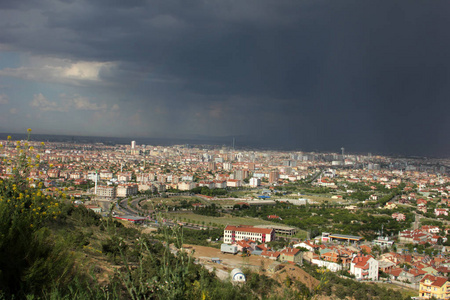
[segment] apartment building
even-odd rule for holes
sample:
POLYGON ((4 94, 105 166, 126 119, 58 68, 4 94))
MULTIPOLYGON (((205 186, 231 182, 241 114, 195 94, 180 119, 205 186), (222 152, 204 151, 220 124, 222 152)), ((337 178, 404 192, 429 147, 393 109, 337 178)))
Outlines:
POLYGON ((96 191, 96 195, 99 197, 112 198, 116 198, 116 188, 113 186, 97 186, 96 191))
POLYGON ((421 299, 429 299, 433 298, 440 299, 450 299, 450 283, 446 277, 439 277, 428 274, 424 276, 424 277, 420 282, 419 295, 421 299))
POLYGON ((121 184, 117 186, 117 197, 126 197, 134 195, 138 193, 138 185, 136 184, 121 184))
POLYGON ((379 264, 377 260, 376 260, 370 255, 356 255, 352 260, 350 267, 350 273, 355 275, 356 279, 361 280, 378 280, 378 269, 379 264))

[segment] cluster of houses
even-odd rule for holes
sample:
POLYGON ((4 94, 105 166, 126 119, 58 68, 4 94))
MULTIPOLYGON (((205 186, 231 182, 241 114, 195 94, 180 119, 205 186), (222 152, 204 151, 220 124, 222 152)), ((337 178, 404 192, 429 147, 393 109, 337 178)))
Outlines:
POLYGON ((312 264, 329 269, 331 271, 335 272, 347 269, 350 274, 354 275, 357 280, 378 280, 379 276, 379 263, 370 253, 370 247, 366 246, 349 245, 351 246, 317 244, 313 241, 306 241, 293 245, 297 248, 303 248, 307 250, 303 255, 305 260, 312 264))
MULTIPOLYGON (((321 243, 315 240, 301 242, 292 246, 299 248, 304 248, 303 259, 308 262, 327 269, 334 272, 344 270, 350 273, 358 280, 379 280, 381 276, 386 280, 407 284, 411 287, 419 290, 419 297, 422 299, 429 299, 433 297, 437 299, 450 299, 450 282, 447 277, 450 273, 450 259, 441 254, 432 257, 425 254, 421 255, 416 253, 408 254, 402 254, 394 252, 388 252, 383 254, 376 258, 372 254, 372 247, 365 245, 360 245, 357 243, 350 245, 341 245, 321 243)), ((404 230, 402 237, 405 242, 410 242, 423 243, 424 237, 428 237, 435 240, 435 235, 439 232, 439 228, 435 226, 423 226, 418 230, 409 232, 404 230)))
POLYGON ((406 230, 399 232, 398 239, 399 242, 405 243, 420 244, 424 244, 428 243, 432 245, 435 245, 439 243, 445 243, 448 239, 444 236, 438 236, 440 230, 438 226, 425 225, 420 228, 413 230, 406 230))

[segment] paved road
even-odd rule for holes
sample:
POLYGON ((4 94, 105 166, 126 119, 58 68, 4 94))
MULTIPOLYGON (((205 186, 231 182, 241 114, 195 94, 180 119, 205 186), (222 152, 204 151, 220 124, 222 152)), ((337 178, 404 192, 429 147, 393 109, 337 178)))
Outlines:
MULTIPOLYGON (((139 207, 139 201, 140 201, 147 198, 146 196, 141 196, 134 198, 131 201, 132 208, 128 204, 128 198, 127 198, 120 200, 120 206, 116 205, 115 209, 125 214, 137 217, 141 217, 141 216, 137 210, 133 208, 134 207, 139 207)), ((204 227, 191 224, 184 224, 183 227, 186 228, 197 230, 203 230, 204 227)), ((148 227, 149 226, 157 228, 162 224, 154 222, 157 220, 153 219, 149 219, 150 223, 148 223, 148 227)), ((164 220, 164 225, 171 227, 172 227, 178 224, 172 220, 164 220)))

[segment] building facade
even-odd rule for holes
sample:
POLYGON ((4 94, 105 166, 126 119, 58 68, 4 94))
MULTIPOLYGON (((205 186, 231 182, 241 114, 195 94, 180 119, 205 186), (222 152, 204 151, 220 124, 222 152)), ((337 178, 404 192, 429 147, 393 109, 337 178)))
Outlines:
POLYGON ((275 239, 275 233, 274 229, 262 228, 256 228, 252 226, 243 226, 245 225, 234 226, 228 225, 224 230, 224 243, 229 244, 235 243, 235 242, 246 239, 249 239, 263 243, 269 242, 275 239))
POLYGON ((379 265, 378 261, 374 259, 371 255, 356 255, 352 260, 350 267, 350 273, 354 275, 356 279, 361 280, 378 280, 378 275, 379 265))
POLYGON ((421 299, 429 299, 433 298, 440 299, 450 299, 450 283, 446 277, 441 277, 433 276, 428 274, 424 276, 424 277, 420 282, 419 295, 421 299))

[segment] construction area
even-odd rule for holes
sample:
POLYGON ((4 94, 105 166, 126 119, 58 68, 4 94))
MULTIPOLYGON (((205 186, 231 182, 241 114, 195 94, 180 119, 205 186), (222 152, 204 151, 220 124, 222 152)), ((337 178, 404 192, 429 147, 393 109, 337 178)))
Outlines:
POLYGON ((287 275, 293 280, 298 280, 305 284, 308 288, 313 289, 319 284, 319 281, 307 273, 298 266, 290 263, 281 263, 270 259, 255 255, 243 256, 239 253, 235 255, 226 253, 222 253, 220 249, 202 246, 190 245, 183 245, 184 249, 190 254, 191 252, 197 263, 202 265, 207 269, 211 271, 215 270, 217 277, 223 280, 228 280, 230 277, 230 272, 234 269, 238 268, 244 270, 248 269, 254 272, 268 276, 280 282, 284 281, 287 275))

